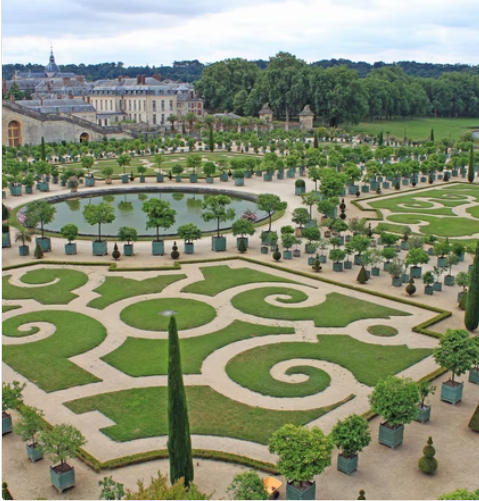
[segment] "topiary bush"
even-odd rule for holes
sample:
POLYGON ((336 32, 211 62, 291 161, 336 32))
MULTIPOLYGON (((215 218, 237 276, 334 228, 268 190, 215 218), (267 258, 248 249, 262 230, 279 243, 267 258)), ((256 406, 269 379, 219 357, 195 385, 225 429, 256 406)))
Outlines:
POLYGON ((434 443, 431 437, 428 437, 427 445, 423 448, 423 452, 424 456, 419 459, 418 465, 420 470, 424 473, 429 475, 434 474, 438 467, 438 463, 434 456, 435 456, 436 451, 432 444, 434 443))
POLYGON ((117 244, 115 243, 113 252, 112 253, 112 257, 116 260, 117 260, 121 257, 121 253, 120 252, 117 244))
POLYGON ((412 276, 411 276, 409 280, 408 284, 405 289, 408 295, 411 296, 415 293, 417 289, 416 288, 414 284, 414 280, 412 276))
POLYGON ((279 249, 277 245, 276 248, 272 255, 274 260, 279 261, 281 258, 281 251, 280 253, 279 249))
POLYGON ((357 278, 357 281, 361 284, 365 284, 368 280, 368 276, 364 266, 361 266, 361 268, 357 278))
POLYGON ((468 425, 470 429, 471 429, 474 431, 479 433, 479 403, 468 425))
POLYGON ((180 254, 178 250, 178 245, 177 247, 176 241, 174 241, 171 254, 172 259, 176 259, 175 260, 179 258, 180 254))

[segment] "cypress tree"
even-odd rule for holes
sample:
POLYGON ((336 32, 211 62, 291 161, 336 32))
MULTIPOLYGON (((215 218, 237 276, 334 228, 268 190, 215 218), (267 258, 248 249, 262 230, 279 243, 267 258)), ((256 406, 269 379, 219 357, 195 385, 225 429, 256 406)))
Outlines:
POLYGON ((315 149, 319 149, 318 135, 317 131, 315 131, 314 136, 313 146, 315 149))
POLYGON ((34 257, 38 259, 40 259, 44 257, 44 255, 41 247, 40 242, 37 241, 34 253, 34 257))
POLYGON ((211 125, 209 132, 209 147, 211 152, 213 152, 215 147, 213 131, 213 127, 211 125))
POLYGON ((474 168, 474 157, 473 148, 471 144, 470 148, 469 157, 468 171, 467 178, 471 184, 474 180, 475 175, 474 168))
POLYGON ((469 331, 473 331, 479 326, 479 240, 476 245, 476 249, 474 261, 470 276, 470 284, 467 296, 467 303, 465 317, 465 326, 469 331))
POLYGON ((169 359, 168 368, 168 412, 169 432, 168 445, 170 469, 170 478, 172 485, 182 477, 186 486, 193 481, 194 475, 191 442, 186 398, 182 375, 179 340, 175 316, 172 316, 169 323, 168 336, 169 359))
POLYGON ((42 161, 46 161, 46 150, 44 137, 42 135, 41 140, 41 159, 42 161))
POLYGON ((435 141, 434 134, 434 130, 432 127, 430 135, 430 141, 434 142, 435 141))

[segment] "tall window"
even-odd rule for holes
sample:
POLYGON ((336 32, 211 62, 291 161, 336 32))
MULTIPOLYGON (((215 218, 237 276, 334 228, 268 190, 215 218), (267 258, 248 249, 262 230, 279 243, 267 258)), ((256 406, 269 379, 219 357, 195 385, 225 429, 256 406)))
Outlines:
POLYGON ((129 100, 129 109, 128 107, 129 111, 131 111, 132 107, 131 106, 131 100, 129 100))
POLYGON ((156 112, 156 100, 153 100, 152 102, 152 106, 153 112, 156 112))
POLYGON ((173 111, 173 100, 170 100, 169 103, 170 107, 170 111, 173 111))
POLYGON ((163 113, 161 116, 161 124, 164 124, 165 122, 165 116, 163 113))
POLYGON ((11 121, 8 125, 8 138, 9 146, 12 146, 11 147, 20 145, 22 143, 21 132, 21 126, 19 122, 17 121, 11 121))
POLYGON ((135 99, 133 102, 133 110, 136 111, 137 107, 137 105, 136 107, 137 103, 135 99))
POLYGON ((156 125, 157 121, 156 114, 153 114, 153 124, 156 125))
POLYGON ((163 100, 161 100, 161 111, 164 111, 165 109, 165 101, 163 100))

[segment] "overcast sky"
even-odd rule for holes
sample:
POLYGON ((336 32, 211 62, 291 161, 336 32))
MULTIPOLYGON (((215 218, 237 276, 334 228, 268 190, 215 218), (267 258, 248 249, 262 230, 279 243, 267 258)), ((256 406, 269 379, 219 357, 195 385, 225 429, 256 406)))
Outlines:
POLYGON ((49 45, 53 44, 57 64, 78 63, 122 62, 126 65, 170 65, 174 60, 197 59, 205 63, 233 57, 252 59, 266 59, 280 51, 289 52, 310 62, 322 59, 341 58, 368 62, 410 60, 421 62, 479 64, 479 0, 180 0, 2 0, 2 63, 48 63, 49 45))

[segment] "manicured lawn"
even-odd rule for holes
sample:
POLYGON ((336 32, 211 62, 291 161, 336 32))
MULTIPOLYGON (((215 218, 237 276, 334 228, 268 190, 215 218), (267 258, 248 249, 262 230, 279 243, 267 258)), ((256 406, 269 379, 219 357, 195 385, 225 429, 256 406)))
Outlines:
MULTIPOLYGON (((219 348, 238 341, 261 336, 283 334, 293 334, 295 329, 287 327, 275 327, 251 324, 235 320, 232 324, 221 330, 202 336, 180 340, 182 369, 184 374, 201 373, 201 367, 206 357, 219 348)), ((129 337, 118 349, 101 358, 106 362, 114 367, 131 376, 140 376, 163 375, 168 374, 168 340, 157 340, 134 338, 129 337)))
POLYGON ((19 336, 30 335, 38 332, 38 328, 34 327, 27 332, 17 331, 18 327, 24 324, 34 322, 46 322, 56 325, 56 330, 53 335, 43 340, 31 343, 19 345, 3 345, 3 360, 15 370, 47 392, 57 391, 75 386, 97 382, 100 380, 67 359, 95 348, 106 338, 106 330, 102 324, 92 318, 82 314, 68 311, 46 310, 15 316, 3 322, 3 334, 7 336, 19 336))
POLYGON ((344 327, 357 320, 371 318, 389 318, 393 316, 408 316, 408 313, 337 293, 329 293, 323 303, 310 307, 285 308, 270 304, 265 301, 265 297, 278 294, 290 296, 288 299, 277 299, 284 303, 297 303, 307 299, 305 292, 283 287, 266 287, 244 292, 232 298, 232 305, 244 313, 266 318, 285 320, 313 320, 317 327, 344 327))
MULTIPOLYGON (((104 177, 101 171, 106 167, 112 167, 114 171, 113 175, 123 175, 123 168, 118 165, 116 159, 108 159, 106 160, 100 160, 96 162, 91 170, 100 177, 104 177)), ((139 166, 143 166, 147 167, 146 175, 153 175, 156 173, 152 167, 148 167, 144 163, 140 161, 140 158, 148 161, 152 161, 152 157, 132 157, 130 165, 125 167, 125 173, 129 174, 132 172, 137 178, 139 175, 137 168, 139 166)))
MULTIPOLYGON (((347 335, 319 335, 317 343, 288 342, 254 348, 241 353, 231 359, 226 367, 227 372, 230 378, 239 384, 254 391, 264 388, 268 391, 268 380, 271 368, 279 362, 296 358, 324 360, 337 364, 352 372, 358 381, 369 386, 374 386, 378 380, 387 376, 398 373, 415 364, 432 353, 431 349, 409 349, 406 345, 394 346, 385 346, 366 343, 357 340, 347 335)), ((312 368, 309 380, 303 383, 281 383, 283 388, 284 396, 293 396, 300 397, 313 394, 322 389, 322 375, 312 368)))
POLYGON ((153 293, 161 293, 165 287, 179 280, 186 278, 187 276, 183 274, 178 274, 174 275, 162 275, 152 278, 141 280, 137 280, 128 278, 107 276, 104 283, 93 290, 102 296, 89 302, 87 306, 95 308, 102 309, 120 300, 135 296, 153 293))
POLYGON ((479 232, 479 221, 460 217, 437 217, 418 214, 395 214, 386 218, 392 222, 410 225, 425 222, 430 224, 420 227, 420 232, 426 234, 433 234, 442 237, 455 237, 473 235, 479 232))
POLYGON ((422 140, 429 139, 431 130, 433 127, 436 140, 446 138, 459 139, 463 133, 468 131, 467 127, 475 127, 479 126, 479 119, 475 118, 426 118, 404 119, 395 116, 395 120, 390 120, 367 122, 362 122, 357 125, 348 127, 353 134, 367 134, 377 136, 382 130, 386 139, 387 133, 401 140, 405 135, 414 140, 422 140))
POLYGON ((367 328, 368 332, 373 335, 383 337, 390 337, 394 336, 398 334, 398 330, 391 326, 383 325, 372 325, 367 328))
POLYGON ((6 313, 6 312, 20 308, 22 307, 18 305, 2 305, 2 313, 6 313))
POLYGON ((172 310, 176 312, 177 325, 179 330, 191 329, 211 322, 216 316, 216 310, 211 306, 206 303, 191 299, 169 298, 146 300, 130 305, 121 311, 120 316, 122 321, 131 326, 139 329, 153 331, 167 331, 170 318, 159 313, 166 310, 172 310))
POLYGON ((81 272, 70 269, 45 268, 36 270, 29 271, 21 277, 21 281, 28 284, 47 284, 42 287, 17 287, 9 283, 10 275, 3 276, 2 280, 3 288, 3 299, 33 299, 43 304, 67 304, 78 296, 71 291, 83 286, 88 282, 88 276, 81 272), (57 277, 59 281, 50 285, 48 283, 53 282, 57 277))
MULTIPOLYGON (((285 424, 304 425, 332 410, 344 402, 339 402, 334 406, 304 411, 280 411, 248 406, 228 398, 205 386, 186 386, 190 430, 192 434, 223 436, 266 444, 273 432, 285 424)), ((74 412, 80 414, 94 410, 98 410, 118 424, 100 430, 113 440, 121 442, 156 436, 168 435, 167 402, 167 387, 150 387, 103 394, 68 402, 65 405, 74 412)))
POLYGON ((210 296, 214 296, 223 291, 236 286, 254 283, 269 282, 279 282, 300 284, 298 282, 258 271, 250 268, 245 268, 233 269, 226 265, 200 268, 205 280, 192 283, 183 288, 182 292, 202 294, 210 296))

